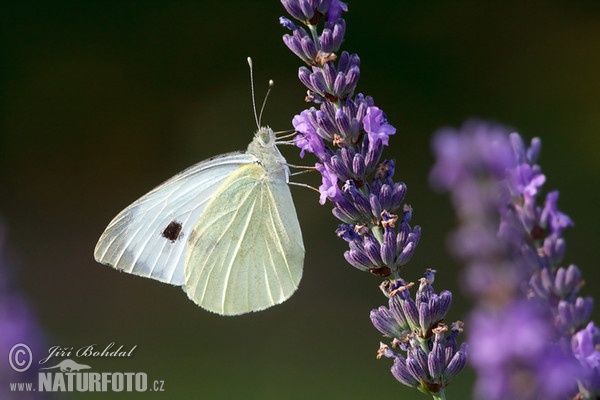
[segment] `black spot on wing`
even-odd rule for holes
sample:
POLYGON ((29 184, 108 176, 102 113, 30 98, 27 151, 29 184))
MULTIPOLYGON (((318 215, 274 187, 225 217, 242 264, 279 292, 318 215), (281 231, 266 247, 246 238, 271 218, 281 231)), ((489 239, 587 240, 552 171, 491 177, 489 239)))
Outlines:
POLYGON ((182 228, 182 224, 181 223, 176 221, 172 221, 162 232, 162 236, 172 242, 174 242, 180 237, 182 228))

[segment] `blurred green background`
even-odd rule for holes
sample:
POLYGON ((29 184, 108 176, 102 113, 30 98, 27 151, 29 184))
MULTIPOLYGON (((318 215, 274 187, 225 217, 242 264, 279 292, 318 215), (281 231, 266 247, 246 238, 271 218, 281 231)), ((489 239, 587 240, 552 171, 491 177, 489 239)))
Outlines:
MULTIPOLYGON (((70 394, 67 398, 329 399, 428 398, 397 383, 389 373, 390 361, 374 359, 381 335, 369 324, 369 310, 385 303, 376 278, 353 269, 342 259, 346 244, 334 236, 336 221, 311 190, 292 188, 307 248, 304 277, 297 293, 284 304, 257 314, 229 318, 213 315, 195 306, 179 288, 118 272, 93 262, 93 250, 97 239, 114 215, 149 189, 188 166, 210 156, 247 147, 254 130, 246 56, 253 56, 259 100, 271 78, 276 84, 262 120, 278 131, 291 128, 291 118, 305 108, 304 89, 295 77, 300 63, 283 45, 278 17, 285 13, 279 1, 164 1, 14 2, 4 5, 0 18, 2 53, 0 60, 0 214, 8 229, 10 253, 18 269, 20 289, 28 298, 50 344, 76 348, 95 343, 102 347, 111 342, 137 348, 132 359, 87 359, 95 371, 144 371, 150 379, 165 380, 165 393, 117 394, 70 394)), ((424 229, 414 260, 405 269, 405 278, 416 281, 428 266, 438 270, 436 287, 454 290, 455 300, 449 319, 465 319, 469 306, 460 295, 459 267, 447 254, 443 240, 456 223, 446 196, 433 194, 426 180, 433 161, 429 144, 433 132, 443 125, 458 125, 473 115, 511 125, 528 139, 539 135, 544 146, 540 162, 548 178, 546 189, 561 189, 560 208, 574 219, 577 228, 567 230, 567 262, 579 265, 587 282, 582 294, 595 296, 600 279, 596 270, 600 163, 600 4, 596 1, 350 1, 344 49, 361 55, 360 91, 372 96, 398 130, 384 156, 397 159, 397 178, 408 184, 407 202, 414 207, 413 221, 424 229)), ((463 373, 448 390, 449 399, 469 398, 473 377, 463 373)), ((291 147, 281 150, 291 163, 313 163, 312 159, 299 160, 298 151, 291 147)), ((317 175, 303 177, 304 181, 318 186, 317 175)))

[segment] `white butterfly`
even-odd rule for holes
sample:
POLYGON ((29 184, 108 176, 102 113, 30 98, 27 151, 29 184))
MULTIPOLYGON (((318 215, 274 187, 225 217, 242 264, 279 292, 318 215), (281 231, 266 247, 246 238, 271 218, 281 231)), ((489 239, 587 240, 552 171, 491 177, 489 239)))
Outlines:
POLYGON ((268 128, 259 128, 246 152, 234 152, 211 158, 186 169, 157 187, 126 208, 112 220, 98 241, 94 254, 97 261, 128 273, 151 278, 175 285, 181 285, 191 300, 207 310, 224 315, 235 315, 262 310, 287 300, 297 288, 301 279, 304 257, 304 247, 300 227, 288 185, 290 172, 283 157, 275 145, 275 133, 268 128))

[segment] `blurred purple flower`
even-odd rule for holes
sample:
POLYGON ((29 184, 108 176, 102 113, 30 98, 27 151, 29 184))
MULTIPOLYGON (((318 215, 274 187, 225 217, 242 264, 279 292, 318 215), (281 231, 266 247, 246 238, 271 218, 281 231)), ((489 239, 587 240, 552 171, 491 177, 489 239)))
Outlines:
POLYGON ((538 205, 538 198, 546 179, 536 162, 541 150, 541 141, 536 138, 527 147, 520 136, 500 126, 477 121, 468 121, 460 130, 444 129, 436 135, 433 146, 438 160, 431 173, 431 184, 450 193, 461 223, 449 242, 454 253, 467 264, 464 273, 467 291, 478 301, 469 322, 470 330, 471 360, 478 373, 476 395, 486 399, 557 399, 573 397, 578 392, 584 399, 600 395, 597 375, 584 361, 596 355, 589 344, 594 343, 594 329, 581 331, 592 313, 593 299, 576 296, 583 285, 579 269, 572 265, 565 269, 560 266, 565 252, 565 242, 561 235, 564 228, 572 225, 571 219, 557 209, 558 192, 549 192, 542 207, 538 205))
POLYGON ((594 394, 598 394, 600 386, 600 329, 595 326, 593 322, 589 322, 585 328, 573 335, 571 343, 573 354, 583 367, 584 371, 583 379, 583 385, 588 391, 590 395, 594 394))
MULTIPOLYGON (((0 219, 0 325, 2 329, 0 335, 0 353, 3 359, 0 365, 0 398, 5 399, 14 398, 31 400, 51 398, 50 394, 39 392, 20 392, 17 397, 10 390, 10 383, 17 382, 37 382, 37 373, 38 369, 34 360, 26 371, 17 372, 10 366, 9 359, 13 346, 27 345, 31 351, 33 360, 48 352, 42 330, 26 298, 19 290, 16 284, 17 277, 13 274, 17 272, 11 264, 9 250, 7 246, 7 237, 5 224, 0 219)), ((25 362, 29 355, 24 355, 15 361, 18 362, 25 362)), ((14 357, 11 361, 15 362, 14 358, 16 353, 12 353, 14 357)))
POLYGON ((478 372, 478 379, 475 391, 479 398, 492 400, 513 399, 566 399, 577 390, 575 378, 581 374, 581 370, 575 359, 561 350, 555 340, 551 313, 547 308, 529 301, 515 301, 514 303, 493 311, 481 309, 474 311, 468 322, 470 329, 470 361, 478 372))

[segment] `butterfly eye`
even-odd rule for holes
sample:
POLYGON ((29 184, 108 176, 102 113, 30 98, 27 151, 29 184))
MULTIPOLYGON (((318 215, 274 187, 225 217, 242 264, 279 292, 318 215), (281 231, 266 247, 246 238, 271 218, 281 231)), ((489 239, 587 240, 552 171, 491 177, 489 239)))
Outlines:
POLYGON ((179 238, 182 228, 182 224, 176 221, 173 221, 163 230, 162 235, 163 237, 173 242, 179 238))
POLYGON ((257 131, 257 136, 260 141, 261 145, 265 147, 273 145, 274 139, 274 135, 271 129, 267 128, 260 128, 258 132, 257 131))

